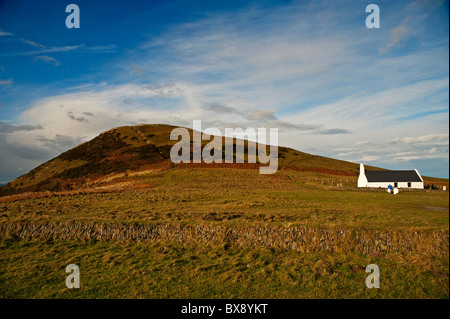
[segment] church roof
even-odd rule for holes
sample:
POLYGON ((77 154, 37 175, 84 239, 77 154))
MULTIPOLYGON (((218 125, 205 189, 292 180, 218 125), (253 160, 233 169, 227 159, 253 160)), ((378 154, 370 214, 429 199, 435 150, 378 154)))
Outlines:
POLYGON ((366 171, 365 174, 367 178, 368 182, 422 182, 422 180, 418 174, 415 170, 389 170, 387 171, 366 171))

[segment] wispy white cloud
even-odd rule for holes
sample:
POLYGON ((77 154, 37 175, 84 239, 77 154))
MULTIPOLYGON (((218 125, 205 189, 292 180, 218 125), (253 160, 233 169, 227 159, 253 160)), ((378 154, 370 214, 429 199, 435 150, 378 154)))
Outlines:
POLYGON ((13 84, 13 80, 11 79, 5 80, 1 80, 0 78, 0 85, 8 85, 13 84))
POLYGON ((0 30, 0 36, 13 36, 13 34, 9 32, 3 31, 0 30))
POLYGON ((117 47, 117 46, 113 44, 109 45, 88 46, 87 46, 84 44, 82 44, 81 47, 82 49, 90 51, 103 52, 113 52, 117 47))
POLYGON ((146 73, 141 69, 137 67, 133 66, 131 68, 130 66, 130 71, 131 71, 136 74, 140 76, 142 76, 146 73))
POLYGON ((404 24, 396 27, 391 30, 386 45, 380 48, 379 49, 380 54, 386 53, 390 51, 392 48, 399 47, 403 46, 405 42, 413 36, 414 32, 411 28, 404 24))
POLYGON ((415 137, 409 137, 411 136, 406 137, 396 138, 391 141, 391 143, 396 144, 413 144, 422 143, 437 142, 441 142, 443 141, 448 143, 449 138, 449 134, 429 134, 427 135, 415 137))
POLYGON ((45 48, 45 46, 43 45, 30 40, 25 39, 21 39, 22 42, 28 44, 37 48, 45 48))
POLYGON ((35 56, 35 60, 40 60, 46 63, 47 64, 53 64, 55 66, 60 66, 62 63, 54 58, 49 56, 43 55, 41 56, 35 56))
POLYGON ((30 131, 38 129, 43 129, 43 127, 39 125, 13 125, 0 122, 0 134, 11 133, 11 132, 22 131, 30 131))
POLYGON ((45 47, 38 50, 21 52, 17 52, 4 54, 4 56, 27 56, 27 55, 31 56, 41 54, 49 53, 66 52, 73 51, 79 49, 83 47, 83 45, 72 45, 74 46, 69 46, 53 47, 47 48, 45 47))
POLYGON ((88 51, 106 53, 114 52, 116 45, 96 46, 87 46, 84 44, 78 44, 80 45, 62 46, 54 46, 48 48, 44 46, 40 47, 41 49, 33 51, 18 52, 6 54, 10 56, 15 56, 32 55, 50 53, 67 52, 79 50, 84 51, 88 51))
POLYGON ((350 130, 346 129, 332 128, 334 129, 319 130, 321 131, 313 132, 313 133, 325 135, 345 134, 351 134, 352 132, 350 130))

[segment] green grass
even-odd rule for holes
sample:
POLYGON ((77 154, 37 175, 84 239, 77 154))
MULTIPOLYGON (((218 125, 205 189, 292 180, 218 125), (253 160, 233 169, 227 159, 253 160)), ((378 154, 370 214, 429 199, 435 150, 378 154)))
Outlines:
MULTIPOLYGON (((0 237, 0 298, 449 298, 449 271, 448 250, 439 255, 421 254, 387 254, 367 255, 318 252, 302 253, 295 251, 272 250, 262 247, 240 247, 232 245, 204 246, 196 247, 169 242, 72 241, 0 237), (65 267, 72 262, 81 267, 81 290, 70 290, 65 287, 65 267), (367 289, 365 285, 365 267, 373 262, 381 268, 381 289, 367 289)), ((402 232, 420 231, 427 232, 449 232, 448 192, 432 191, 401 191, 395 196, 382 190, 363 190, 355 188, 356 178, 351 176, 336 176, 313 172, 282 170, 273 175, 260 175, 256 169, 176 168, 125 178, 132 183, 154 185, 150 188, 125 190, 114 192, 56 195, 24 199, 0 203, 0 222, 54 222, 65 221, 131 223, 142 223, 273 227, 272 226, 351 229, 402 232)))
POLYGON ((398 255, 384 256, 371 256, 316 253, 302 254, 290 251, 269 250, 261 248, 188 247, 166 242, 140 243, 120 243, 116 242, 20 240, 4 237, 0 242, 0 298, 294 298, 449 298, 448 258, 433 258, 422 260, 398 255), (368 289, 365 285, 365 267, 373 262, 380 267, 381 289, 368 289), (73 262, 80 267, 80 289, 69 289, 65 287, 65 267, 73 262))
POLYGON ((155 184, 154 188, 128 190, 120 192, 81 194, 28 199, 12 202, 0 203, 0 221, 68 221, 72 220, 87 221, 199 223, 199 222, 256 225, 359 228, 385 230, 449 230, 449 198, 446 192, 402 191, 395 196, 384 191, 365 191, 354 188, 336 188, 323 185, 321 176, 290 171, 289 175, 293 177, 295 181, 285 178, 283 171, 275 176, 260 175, 257 170, 198 169, 173 169, 165 174, 158 172, 134 178, 139 181, 155 184))

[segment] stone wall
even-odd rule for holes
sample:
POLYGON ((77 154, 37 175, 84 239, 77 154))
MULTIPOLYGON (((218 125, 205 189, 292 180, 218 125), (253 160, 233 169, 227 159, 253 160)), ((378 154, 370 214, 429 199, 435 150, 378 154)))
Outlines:
POLYGON ((448 231, 425 232, 330 229, 290 227, 234 226, 201 224, 191 225, 169 224, 133 224, 111 223, 59 222, 23 223, 7 222, 0 224, 0 237, 15 236, 21 238, 47 238, 67 240, 87 239, 102 240, 135 241, 168 241, 191 245, 224 245, 229 244, 248 247, 268 247, 306 252, 326 251, 331 252, 352 252, 364 254, 383 254, 396 252, 406 254, 449 255, 449 236, 448 231))

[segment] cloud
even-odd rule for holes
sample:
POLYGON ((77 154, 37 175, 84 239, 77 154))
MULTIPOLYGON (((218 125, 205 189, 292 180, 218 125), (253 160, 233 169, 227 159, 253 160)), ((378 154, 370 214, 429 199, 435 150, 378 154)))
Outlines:
POLYGON ((15 56, 32 55, 50 53, 78 51, 88 51, 105 53, 109 53, 113 52, 117 45, 94 46, 91 47, 84 44, 78 44, 80 45, 64 46, 56 46, 48 48, 44 46, 40 50, 32 51, 21 52, 17 52, 10 54, 6 54, 9 56, 15 56))
POLYGON ((0 32, 0 36, 13 36, 13 34, 9 32, 1 31, 0 32))
POLYGON ((248 118, 252 120, 261 121, 273 121, 277 120, 277 117, 274 115, 275 111, 273 110, 252 110, 249 115, 247 115, 248 118))
POLYGON ((45 46, 43 45, 30 40, 25 39, 21 39, 22 42, 33 46, 37 48, 45 48, 45 46))
POLYGON ((13 84, 13 80, 11 79, 7 79, 9 80, 0 80, 0 85, 8 85, 13 84))
POLYGON ((18 52, 13 53, 9 54, 5 54, 8 56, 20 56, 33 55, 49 53, 62 52, 66 52, 73 51, 79 49, 83 47, 83 45, 74 45, 72 46, 52 47, 34 51, 18 52))
POLYGON ((134 73, 140 76, 142 76, 146 73, 143 70, 137 67, 133 67, 135 66, 131 67, 130 66, 130 70, 134 73))
POLYGON ((335 129, 329 129, 323 130, 316 132, 316 133, 324 135, 328 135, 343 134, 351 134, 353 133, 349 130, 345 129, 333 128, 335 129))
POLYGON ((84 44, 83 44, 79 47, 81 48, 88 51, 107 52, 113 52, 117 47, 117 46, 113 44, 109 45, 101 45, 89 47, 84 44))
POLYGON ((207 110, 215 112, 220 113, 233 114, 242 115, 244 114, 240 111, 232 107, 230 107, 220 103, 211 103, 203 107, 206 111, 207 110))
POLYGON ((321 125, 315 124, 291 123, 293 122, 278 120, 274 120, 276 121, 270 121, 266 122, 264 126, 266 127, 270 127, 277 128, 282 131, 284 130, 289 131, 308 131, 315 130, 321 127, 321 125))
POLYGON ((47 149, 27 143, 26 144, 18 142, 17 141, 12 143, 8 141, 8 134, 0 134, 0 183, 6 183, 21 175, 26 173, 31 169, 46 161, 57 154, 56 152, 52 152, 47 149))
POLYGON ((360 141, 354 144, 354 145, 359 147, 362 146, 373 146, 374 144, 368 141, 360 141))
POLYGON ((156 83, 149 85, 141 86, 137 88, 138 92, 138 95, 155 97, 159 98, 163 98, 174 97, 184 94, 183 89, 184 84, 180 83, 156 83))
POLYGON ((11 125, 0 122, 0 134, 4 134, 19 131, 31 131, 39 129, 43 129, 44 128, 40 125, 11 125))
POLYGON ((18 143, 12 143, 8 142, 5 135, 0 135, 0 146, 2 150, 0 153, 0 159, 2 160, 2 164, 4 164, 4 161, 13 161, 12 165, 7 166, 5 165, 0 165, 0 172, 3 173, 2 176, 8 175, 16 170, 20 162, 35 162, 32 164, 36 165, 36 161, 40 161, 47 160, 52 154, 48 152, 48 150, 28 144, 18 143))
POLYGON ((406 41, 410 38, 411 38, 414 33, 413 30, 408 27, 404 25, 399 25, 391 30, 390 33, 389 39, 385 47, 380 48, 379 50, 380 54, 389 52, 392 48, 401 47, 403 46, 406 41))
MULTIPOLYGON (((394 125, 398 127, 400 122, 409 123, 409 125, 414 125, 419 121, 424 121, 423 119, 417 118, 413 120, 405 121, 401 121, 407 113, 409 115, 420 113, 424 111, 424 105, 428 105, 428 110, 435 108, 441 109, 440 103, 433 102, 437 98, 444 97, 448 91, 449 79, 448 78, 421 81, 411 84, 387 89, 367 95, 361 95, 357 94, 345 97, 340 100, 318 106, 302 112, 290 118, 308 120, 319 118, 324 122, 328 124, 335 123, 339 123, 345 127, 351 127, 356 131, 357 129, 366 130, 374 129, 379 130, 394 125)), ((439 114, 431 114, 428 120, 435 118, 439 114)))
POLYGON ((101 132, 116 126, 137 124, 141 118, 154 123, 168 123, 172 118, 172 123, 188 122, 180 117, 189 102, 189 87, 182 84, 171 84, 166 87, 162 85, 158 86, 153 90, 146 85, 137 85, 131 84, 111 86, 100 85, 96 86, 88 86, 88 90, 48 97, 38 100, 27 110, 20 115, 20 120, 25 123, 32 119, 36 123, 41 124, 45 129, 39 132, 39 139, 28 134, 16 134, 8 136, 11 142, 15 141, 45 147, 43 140, 47 142, 56 138, 55 132, 62 136, 71 136, 78 141, 81 137, 75 135, 74 132, 83 132, 83 139, 93 138, 101 132), (163 105, 153 108, 145 107, 151 101, 159 101, 163 105), (125 97, 134 100, 135 104, 126 105, 122 102, 125 97))
MULTIPOLYGON (((75 117, 71 111, 67 112, 67 116, 71 119, 74 120, 81 122, 90 122, 84 117, 75 117)), ((86 113, 88 112, 83 112, 83 114, 86 113)))
MULTIPOLYGON (((275 115, 275 110, 257 110, 241 111, 235 108, 219 103, 212 103, 202 107, 206 110, 230 115, 236 115, 248 121, 247 123, 239 123, 235 122, 237 127, 247 126, 256 127, 277 128, 281 130, 290 130, 305 131, 318 129, 321 125, 314 124, 294 123, 287 121, 279 120, 275 115)), ((221 120, 215 122, 216 125, 224 126, 221 120)), ((230 123, 228 126, 232 126, 230 123)))
MULTIPOLYGON (((415 160, 426 159, 441 162, 442 159, 448 159, 449 146, 448 141, 448 134, 429 134, 417 137, 408 137, 396 138, 390 141, 382 142, 378 144, 370 143, 358 143, 353 147, 348 148, 338 154, 340 158, 357 162, 372 162, 381 161, 392 164, 404 162, 405 163, 415 160)), ((396 167, 402 167, 398 165, 393 165, 396 167)))
POLYGON ((83 142, 84 138, 85 137, 77 137, 75 138, 71 136, 56 134, 54 138, 46 138, 41 136, 37 137, 38 141, 43 142, 43 146, 49 149, 51 149, 61 153, 65 151, 78 145, 83 142))
POLYGON ((46 63, 47 64, 53 64, 55 66, 60 66, 62 63, 54 58, 49 56, 44 55, 42 56, 37 56, 36 55, 35 60, 40 60, 46 63))
POLYGON ((420 143, 439 142, 446 142, 448 143, 449 138, 449 134, 430 134, 426 135, 417 137, 403 137, 399 138, 399 137, 396 138, 391 141, 392 144, 416 144, 420 143))

